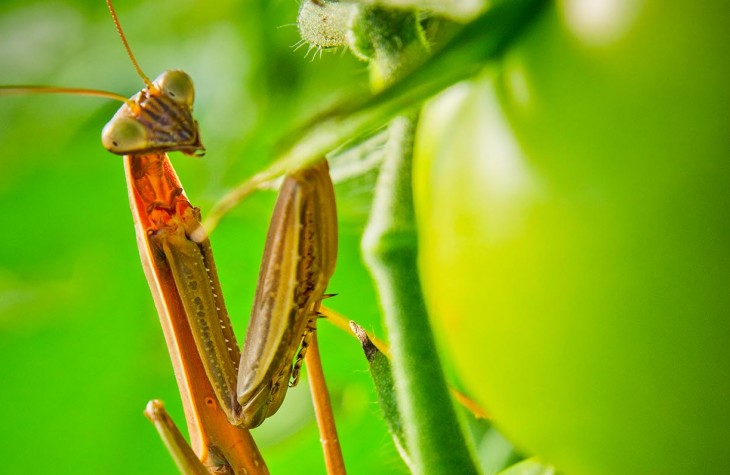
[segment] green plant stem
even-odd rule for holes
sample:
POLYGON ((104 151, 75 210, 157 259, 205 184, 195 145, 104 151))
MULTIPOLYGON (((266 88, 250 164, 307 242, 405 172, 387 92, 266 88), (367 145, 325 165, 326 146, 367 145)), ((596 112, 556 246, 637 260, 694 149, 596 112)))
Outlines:
POLYGON ((350 328, 360 341, 366 357, 378 397, 378 402, 386 423, 402 459, 410 468, 410 458, 406 444, 400 412, 395 392, 395 384, 393 380, 391 363, 387 356, 380 351, 370 339, 364 329, 353 321, 349 321, 350 328))
MULTIPOLYGON (((413 147, 418 114, 411 113, 397 117, 390 122, 383 163, 378 178, 369 220, 364 233, 362 244, 364 258, 372 275, 379 298, 392 349, 392 368, 396 399, 404 436, 409 466, 415 474, 477 474, 476 468, 457 419, 438 356, 422 292, 417 268, 418 240, 412 184, 412 165, 413 147)), ((376 90, 394 81, 426 57, 427 48, 414 12, 392 11, 378 7, 362 8, 352 33, 370 61, 372 87, 376 90)))
MULTIPOLYGON (((369 221, 366 227, 362 245, 365 260, 374 279, 391 344, 393 381, 411 470, 417 474, 477 474, 478 470, 457 418, 440 362, 423 295, 418 270, 418 240, 412 184, 412 164, 413 146, 418 115, 413 112, 396 117, 390 122, 384 160, 377 183, 369 221)), ((419 63, 427 52, 415 14, 375 8, 362 8, 353 32, 360 53, 370 59, 371 81, 376 90, 393 83, 419 63)), ((491 47, 500 52, 506 42, 504 37, 492 37, 491 47)), ((469 64, 463 57, 474 53, 467 49, 453 54, 460 65, 469 64)), ((462 41, 469 43, 470 38, 462 34, 462 41)), ((472 44, 478 51, 486 46, 472 44)), ((511 32, 510 26, 499 25, 511 32)))
POLYGON ((386 157, 378 180, 371 216, 363 238, 363 252, 377 287, 391 344, 393 372, 397 397, 413 471, 419 474, 478 474, 457 420, 440 364, 423 297, 417 270, 418 245, 412 196, 411 160, 416 118, 412 115, 394 119, 389 126, 390 139, 387 146, 386 157))

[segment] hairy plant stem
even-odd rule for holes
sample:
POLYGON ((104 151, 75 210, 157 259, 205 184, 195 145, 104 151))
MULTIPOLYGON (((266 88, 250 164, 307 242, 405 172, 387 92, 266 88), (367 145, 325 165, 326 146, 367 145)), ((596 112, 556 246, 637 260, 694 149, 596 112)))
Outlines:
MULTIPOLYGON (((438 356, 422 292, 417 266, 418 240, 412 189, 412 166, 413 144, 418 115, 412 112, 396 117, 390 122, 384 160, 377 182, 370 218, 365 230, 362 245, 365 260, 374 279, 391 343, 393 377, 411 468, 416 474, 478 474, 464 436, 460 428, 438 356)), ((367 9, 360 16, 361 30, 371 45, 371 79, 375 89, 392 82, 403 72, 410 69, 427 54, 414 13, 392 12, 375 7, 367 9)))
POLYGON ((363 250, 378 291, 391 345, 393 371, 397 397, 413 471, 419 474, 466 474, 477 473, 471 455, 459 426, 439 360, 424 301, 417 269, 418 244, 413 211, 411 168, 412 140, 416 122, 415 114, 394 119, 389 126, 390 139, 387 155, 379 176, 373 208, 363 241, 363 250))

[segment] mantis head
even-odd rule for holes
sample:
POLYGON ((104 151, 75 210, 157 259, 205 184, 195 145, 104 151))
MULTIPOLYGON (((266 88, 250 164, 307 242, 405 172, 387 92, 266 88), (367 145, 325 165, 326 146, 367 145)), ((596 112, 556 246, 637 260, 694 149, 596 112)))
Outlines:
POLYGON ((102 144, 110 152, 121 155, 142 154, 152 152, 180 151, 189 155, 203 156, 205 149, 200 139, 197 121, 193 118, 192 114, 195 91, 192 80, 188 74, 179 70, 170 70, 163 73, 138 93, 125 102, 102 131, 102 144))

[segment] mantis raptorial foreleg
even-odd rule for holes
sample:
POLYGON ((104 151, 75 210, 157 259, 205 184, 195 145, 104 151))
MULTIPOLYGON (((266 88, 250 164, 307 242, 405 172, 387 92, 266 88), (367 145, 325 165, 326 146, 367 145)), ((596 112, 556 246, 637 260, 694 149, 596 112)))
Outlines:
MULTIPOLYGON (((152 154, 127 157, 128 179, 142 257, 164 327, 177 327, 166 332, 173 361, 181 361, 176 367, 179 381, 187 377, 189 364, 204 367, 206 382, 187 380, 180 384, 181 389, 200 384, 209 387, 216 400, 209 396, 203 398, 204 407, 194 403, 201 397, 189 397, 194 411, 207 413, 210 405, 221 408, 213 413, 218 419, 203 426, 216 432, 236 429, 232 426, 221 427, 221 413, 234 425, 247 428, 257 426, 280 407, 293 372, 300 362, 293 363, 296 353, 306 348, 306 337, 314 326, 318 306, 334 268, 336 256, 336 219, 333 190, 326 161, 286 177, 276 205, 269 232, 251 319, 239 366, 239 352, 219 286, 210 244, 200 225, 198 211, 189 204, 165 155, 152 154), (177 340, 180 332, 193 340, 197 351, 193 354, 177 340), (180 318, 185 319, 187 325, 181 325, 180 318)), ((223 455, 230 462, 225 450, 215 443, 205 447, 223 455)))
MULTIPOLYGON (((198 347, 200 356, 223 409, 232 423, 246 427, 256 426, 280 407, 289 384, 294 385, 318 315, 319 304, 335 265, 337 245, 336 208, 327 163, 323 160, 312 167, 290 174, 285 178, 272 217, 251 318, 238 370, 237 391, 233 391, 238 353, 215 275, 215 266, 207 239, 198 243, 202 234, 197 215, 190 207, 158 233, 148 237, 161 251, 174 279, 198 347)), ((323 433, 322 438, 327 440, 326 457, 330 473, 345 473, 332 416, 319 410, 318 415, 323 433)), ((322 401, 317 407, 329 407, 326 390, 321 382, 312 392, 315 400, 322 401)), ((316 346, 310 355, 314 360, 312 369, 321 373, 316 346)), ((181 208, 171 203, 167 208, 181 208)))
MULTIPOLYGON (((334 269, 337 249, 336 213, 332 186, 326 162, 322 161, 310 168, 290 174, 285 179, 273 215, 262 262, 258 286, 243 351, 240 355, 223 300, 210 247, 194 210, 188 205, 181 208, 179 203, 168 203, 166 209, 175 209, 162 227, 148 232, 152 247, 158 249, 173 277, 202 361, 217 396, 232 425, 250 428, 257 426, 280 407, 292 376, 292 383, 296 384, 299 361, 291 365, 301 345, 302 353, 307 347, 307 337, 317 316, 315 307, 322 298, 334 269)), ((152 212, 162 213, 166 210, 159 207, 152 212)))
MULTIPOLYGON (((174 276, 155 235, 159 230, 174 228, 194 227, 197 213, 187 200, 166 155, 161 154, 125 156, 125 169, 131 206, 142 264, 155 302, 175 373, 186 416, 191 445, 200 460, 212 471, 228 470, 233 473, 267 473, 266 467, 248 431, 232 426, 220 404, 199 353, 174 276), (168 197, 168 201, 161 201, 163 197, 168 197)), ((183 473, 197 473, 187 463, 188 458, 175 459, 183 473)), ((169 437, 167 432, 160 431, 167 445, 178 443, 180 438, 169 437)), ((184 453, 184 448, 178 447, 172 454, 184 453)), ((155 424, 161 430, 170 424, 155 424)), ((206 239, 199 244, 203 247, 209 246, 206 239)))
MULTIPOLYGON (((291 362, 317 316, 316 306, 323 296, 335 266, 337 250, 337 228, 334 195, 327 164, 324 160, 310 168, 293 173, 286 177, 277 201, 268 234, 253 308, 240 365, 237 395, 242 405, 241 418, 245 425, 256 426, 280 407, 287 389, 292 371, 291 362)), ((297 374, 291 383, 296 384, 297 374)))

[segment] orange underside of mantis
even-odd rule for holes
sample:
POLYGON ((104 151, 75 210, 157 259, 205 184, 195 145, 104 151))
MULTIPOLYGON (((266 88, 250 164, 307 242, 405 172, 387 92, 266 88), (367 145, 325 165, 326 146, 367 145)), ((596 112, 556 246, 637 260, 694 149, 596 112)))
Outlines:
POLYGON ((153 294, 175 372, 186 415, 192 447, 204 464, 210 467, 225 465, 235 467, 236 473, 268 473, 248 430, 232 426, 220 407, 199 355, 170 269, 149 238, 164 228, 168 229, 179 227, 189 231, 200 229, 203 236, 197 211, 187 199, 166 154, 129 155, 124 157, 125 171, 142 263, 153 294))
POLYGON ((184 219, 187 212, 192 206, 184 194, 179 180, 166 154, 126 155, 127 172, 131 174, 130 178, 133 185, 134 199, 132 206, 138 209, 140 222, 147 230, 149 234, 160 230, 163 226, 168 225, 175 219, 184 219))

